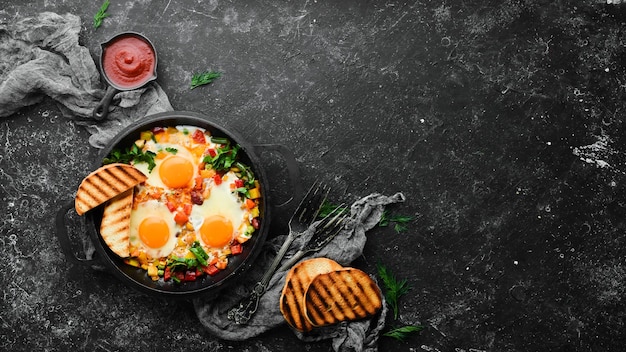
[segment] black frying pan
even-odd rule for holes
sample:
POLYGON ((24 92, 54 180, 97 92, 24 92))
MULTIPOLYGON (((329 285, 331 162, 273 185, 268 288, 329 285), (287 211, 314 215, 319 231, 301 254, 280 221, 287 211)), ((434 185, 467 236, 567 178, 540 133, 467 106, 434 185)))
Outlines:
POLYGON ((263 194, 259 205, 261 223, 259 228, 252 238, 244 243, 244 252, 229 259, 228 267, 214 276, 204 275, 196 281, 177 284, 170 280, 166 282, 162 280, 154 281, 147 275, 145 270, 128 265, 108 248, 99 233, 103 209, 102 205, 84 214, 87 232, 95 247, 97 255, 96 259, 88 260, 77 257, 73 251, 65 216, 74 206, 74 200, 62 206, 57 215, 56 222, 56 231, 62 248, 68 258, 73 262, 88 265, 101 263, 113 274, 126 284, 142 292, 159 296, 189 298, 199 295, 213 295, 245 273, 250 268, 260 251, 269 231, 271 216, 270 191, 267 176, 257 155, 262 150, 278 151, 283 156, 294 192, 292 199, 299 199, 302 194, 302 186, 299 179, 299 169, 294 156, 285 146, 274 144, 250 145, 237 134, 218 125, 201 114, 190 112, 167 112, 149 116, 124 129, 102 150, 98 158, 93 164, 94 170, 102 165, 102 160, 115 148, 123 149, 131 146, 139 137, 140 132, 159 126, 169 126, 186 125, 200 127, 210 131, 214 136, 228 138, 234 143, 239 144, 241 148, 238 154, 241 161, 251 167, 261 185, 263 194))

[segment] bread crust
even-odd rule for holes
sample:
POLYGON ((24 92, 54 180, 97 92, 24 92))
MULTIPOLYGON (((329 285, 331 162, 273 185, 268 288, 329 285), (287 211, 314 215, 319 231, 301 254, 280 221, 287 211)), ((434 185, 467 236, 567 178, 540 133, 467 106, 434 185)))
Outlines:
POLYGON ((313 327, 304 313, 304 299, 307 288, 313 279, 319 275, 343 268, 339 263, 327 258, 313 258, 301 262, 295 265, 287 274, 280 299, 280 310, 288 324, 295 329, 302 332, 306 332, 311 331, 313 327))
POLYGON ((148 178, 142 172, 131 165, 119 163, 112 163, 101 167, 89 174, 80 184, 75 197, 75 208, 78 215, 82 215, 88 211, 102 204, 116 196, 124 192, 145 181, 148 178))

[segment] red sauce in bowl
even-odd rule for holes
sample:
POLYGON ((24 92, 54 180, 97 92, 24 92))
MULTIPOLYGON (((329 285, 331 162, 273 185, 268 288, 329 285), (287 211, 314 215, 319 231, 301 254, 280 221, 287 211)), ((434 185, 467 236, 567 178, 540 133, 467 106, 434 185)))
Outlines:
POLYGON ((104 46, 102 57, 102 67, 106 76, 111 83, 121 89, 131 89, 141 87, 150 80, 155 77, 156 55, 152 45, 144 39, 136 35, 128 34, 115 38, 104 46))

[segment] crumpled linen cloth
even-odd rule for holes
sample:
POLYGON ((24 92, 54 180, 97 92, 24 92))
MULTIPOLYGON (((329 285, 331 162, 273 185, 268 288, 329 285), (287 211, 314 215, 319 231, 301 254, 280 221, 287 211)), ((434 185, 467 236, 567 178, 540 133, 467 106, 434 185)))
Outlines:
MULTIPOLYGON (((285 281, 285 277, 289 269, 275 273, 271 280, 267 291, 260 300, 258 310, 246 325, 238 325, 228 319, 227 314, 248 292, 260 278, 263 272, 269 265, 277 249, 286 236, 278 236, 271 244, 275 249, 272 254, 257 259, 254 268, 236 286, 230 287, 215 298, 209 299, 198 298, 193 301, 199 321, 213 334, 227 340, 244 340, 261 334, 275 327, 286 323, 279 309, 279 300, 285 281)), ((366 241, 366 232, 378 224, 382 216, 385 206, 404 201, 406 197, 401 193, 389 196, 374 193, 360 199, 353 203, 350 208, 350 215, 342 232, 318 252, 304 257, 300 261, 315 257, 326 257, 334 260, 343 266, 347 266, 362 254, 366 241)), ((377 342, 380 332, 384 327, 388 307, 384 304, 380 314, 370 319, 352 322, 343 322, 339 324, 315 330, 306 334, 293 330, 302 341, 315 341, 332 339, 332 347, 336 352, 359 351, 377 352, 377 342)), ((285 263, 302 245, 308 234, 293 243, 282 262, 285 263)))
POLYGON ((106 87, 101 81, 100 73, 88 49, 79 44, 79 35, 81 28, 81 21, 79 17, 72 14, 61 15, 50 12, 45 12, 33 17, 14 19, 0 23, 0 117, 6 117, 16 112, 23 107, 35 104, 47 97, 57 102, 64 116, 74 120, 88 130, 90 134, 89 143, 96 148, 102 148, 122 129, 138 119, 150 114, 173 110, 166 94, 157 83, 153 81, 140 89, 118 93, 114 99, 106 121, 97 122, 92 119, 93 110, 104 95, 106 87))

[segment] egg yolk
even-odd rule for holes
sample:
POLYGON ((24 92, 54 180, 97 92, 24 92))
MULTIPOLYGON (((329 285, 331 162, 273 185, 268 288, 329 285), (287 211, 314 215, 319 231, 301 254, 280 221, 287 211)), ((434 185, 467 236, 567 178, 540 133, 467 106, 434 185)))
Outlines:
POLYGON ((178 156, 170 156, 164 160, 159 168, 159 174, 162 181, 165 185, 171 188, 180 188, 189 185, 194 173, 194 168, 191 162, 186 158, 178 156))
POLYGON ((155 216, 151 216, 144 219, 140 224, 138 230, 138 234, 142 242, 147 246, 153 248, 159 248, 166 244, 168 240, 170 235, 170 231, 167 222, 159 217, 155 216))
POLYGON ((205 219, 199 231, 202 239, 208 246, 215 248, 220 248, 230 243, 233 237, 233 226, 230 220, 220 215, 213 215, 215 216, 210 216, 205 219))

